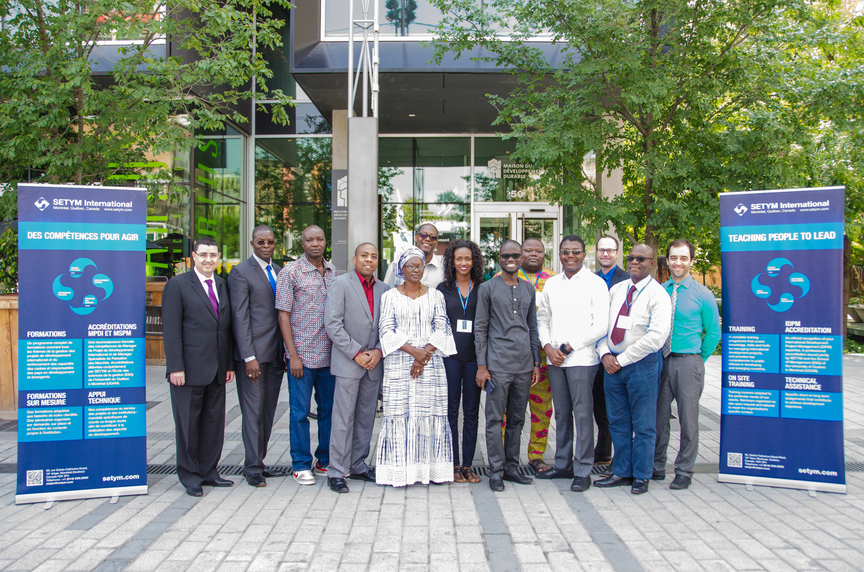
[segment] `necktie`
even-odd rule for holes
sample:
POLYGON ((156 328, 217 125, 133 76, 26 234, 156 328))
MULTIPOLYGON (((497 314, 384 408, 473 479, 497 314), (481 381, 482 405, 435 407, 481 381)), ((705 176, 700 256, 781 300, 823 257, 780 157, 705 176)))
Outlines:
POLYGON ((627 294, 626 300, 619 311, 618 316, 616 319, 615 325, 610 338, 614 346, 623 342, 625 335, 625 329, 618 327, 618 319, 622 316, 629 316, 630 308, 633 301, 633 296, 636 291, 636 286, 632 284, 627 294))
POLYGON ((213 287, 213 279, 207 279, 206 282, 208 286, 209 294, 209 298, 215 314, 218 320, 218 303, 213 287))
POLYGON ((669 336, 664 345, 662 350, 662 354, 664 358, 668 356, 671 352, 672 334, 672 328, 674 328, 675 313, 677 301, 677 291, 680 285, 681 284, 673 284, 673 290, 671 296, 671 300, 672 314, 670 332, 669 336))
POLYGON ((266 266, 266 270, 271 287, 273 291, 274 295, 276 294, 277 284, 271 270, 271 266, 269 264, 266 266))

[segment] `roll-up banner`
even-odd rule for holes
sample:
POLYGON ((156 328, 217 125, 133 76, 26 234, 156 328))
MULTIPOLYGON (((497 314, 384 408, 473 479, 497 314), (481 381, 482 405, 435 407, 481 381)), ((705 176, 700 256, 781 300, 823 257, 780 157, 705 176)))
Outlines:
POLYGON ((146 193, 143 189, 19 184, 19 349, 17 503, 147 494, 146 454, 145 337, 145 297, 146 193))
POLYGON ((719 476, 721 482, 765 485, 840 493, 846 493, 843 432, 843 291, 844 187, 833 187, 720 194, 723 297, 722 407, 719 476))

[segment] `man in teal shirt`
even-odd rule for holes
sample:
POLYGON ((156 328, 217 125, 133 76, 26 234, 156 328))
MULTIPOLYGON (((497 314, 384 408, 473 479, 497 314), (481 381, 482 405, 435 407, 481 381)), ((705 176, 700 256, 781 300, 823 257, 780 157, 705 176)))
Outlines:
POLYGON ((699 401, 704 387, 705 361, 711 356, 721 337, 718 307, 713 292, 692 278, 690 271, 695 255, 695 247, 684 239, 675 239, 666 250, 671 279, 662 285, 670 295, 672 302, 672 330, 662 350, 664 358, 657 404, 657 435, 655 448, 653 480, 664 480, 670 432, 671 401, 675 398, 681 427, 679 452, 675 460, 675 477, 669 489, 680 490, 688 488, 691 482, 699 443, 699 401))

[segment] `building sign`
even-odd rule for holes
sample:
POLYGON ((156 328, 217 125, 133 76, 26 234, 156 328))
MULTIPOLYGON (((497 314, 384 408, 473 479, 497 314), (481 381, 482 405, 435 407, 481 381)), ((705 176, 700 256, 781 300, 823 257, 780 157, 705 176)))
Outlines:
POLYGON ((147 493, 146 456, 145 337, 145 241, 146 193, 143 189, 19 184, 19 310, 18 471, 16 504, 147 493))
POLYGON ((846 493, 843 433, 843 278, 844 187, 720 194, 723 295, 723 343, 720 481, 846 493))
POLYGON ((350 257, 348 250, 348 171, 333 169, 332 174, 331 204, 332 211, 331 242, 331 261, 336 267, 340 274, 348 271, 350 257))
POLYGON ((485 185, 481 178, 479 185, 479 201, 534 201, 545 200, 545 194, 536 183, 544 173, 544 169, 538 169, 532 165, 514 162, 506 162, 496 158, 492 158, 487 163, 486 177, 491 180, 485 185), (488 185, 490 188, 482 188, 488 185))

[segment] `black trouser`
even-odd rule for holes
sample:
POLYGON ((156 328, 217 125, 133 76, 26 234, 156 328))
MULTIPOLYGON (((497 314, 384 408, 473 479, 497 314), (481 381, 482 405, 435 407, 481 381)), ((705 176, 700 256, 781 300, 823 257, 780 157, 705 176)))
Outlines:
POLYGON ((217 465, 222 453, 224 438, 226 385, 214 379, 210 384, 203 386, 184 385, 180 386, 170 385, 170 392, 175 423, 176 453, 178 476, 181 483, 187 488, 201 485, 203 481, 211 481, 219 477, 217 465))
POLYGON ((475 452, 479 422, 479 411, 481 391, 476 382, 477 361, 463 361, 458 359, 445 357, 443 360, 448 384, 448 419, 452 435, 454 465, 460 465, 458 423, 460 398, 462 403, 463 421, 462 448, 461 466, 471 467, 475 452))
POLYGON ((604 375, 605 371, 602 362, 598 367, 594 381, 592 394, 593 396, 593 409, 594 419, 598 428, 598 433, 594 451, 594 456, 595 460, 610 460, 612 456, 612 442, 607 413, 604 385, 604 375))

